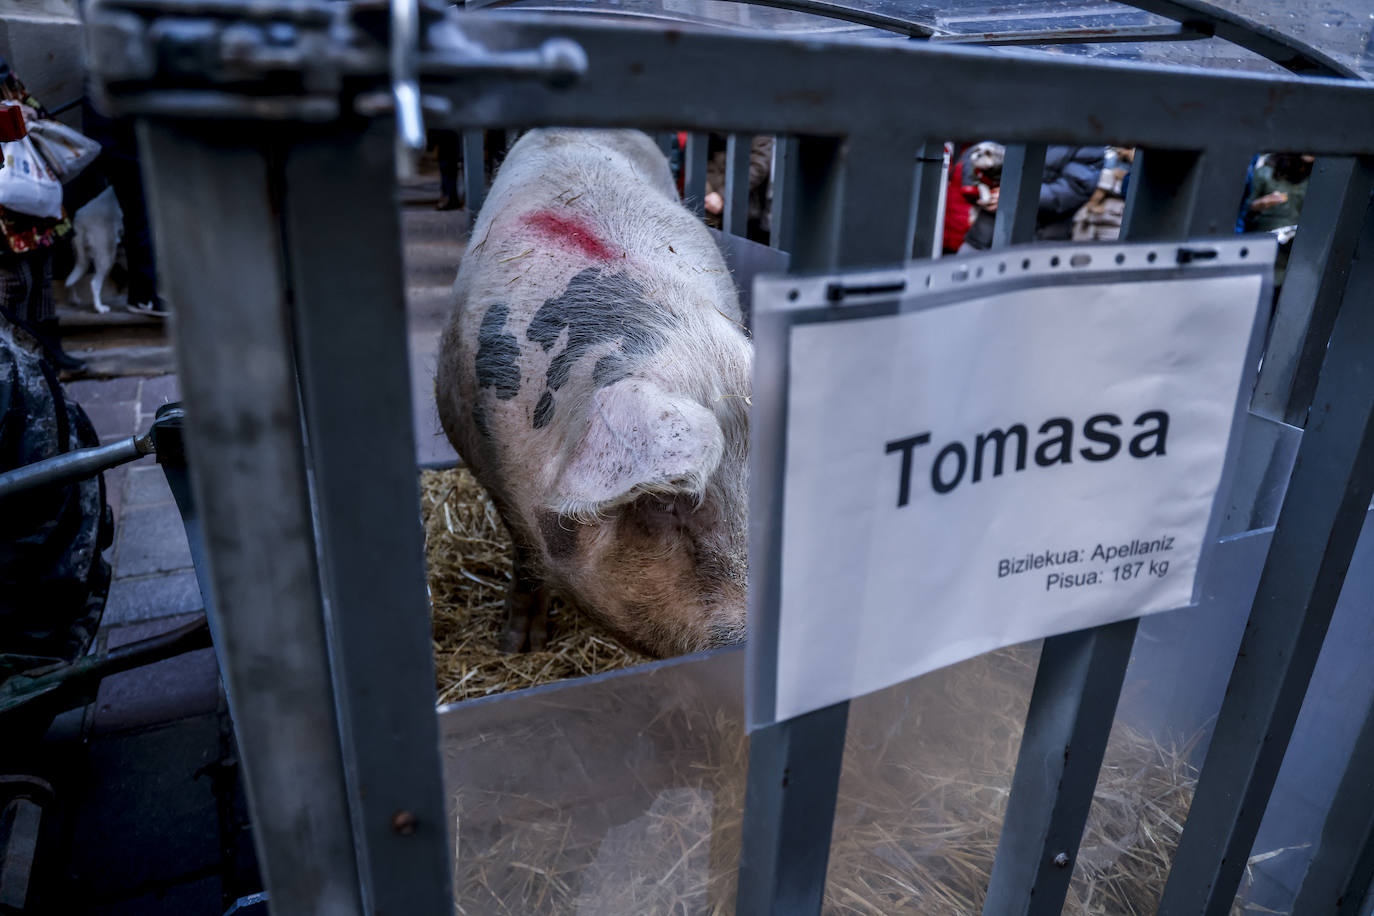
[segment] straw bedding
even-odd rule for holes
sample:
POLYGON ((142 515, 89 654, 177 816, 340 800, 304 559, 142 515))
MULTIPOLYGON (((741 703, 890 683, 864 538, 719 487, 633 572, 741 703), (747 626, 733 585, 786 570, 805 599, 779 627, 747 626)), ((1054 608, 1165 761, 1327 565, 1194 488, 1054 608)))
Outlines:
POLYGON ((505 619, 504 598, 511 574, 509 537, 492 503, 468 470, 422 471, 421 494, 433 622, 438 702, 444 704, 616 669, 646 662, 648 657, 626 650, 576 610, 556 606, 550 614, 547 650, 506 656, 498 648, 505 619))
MULTIPOLYGON (((748 742, 736 710, 699 700, 675 702, 635 734, 659 747, 657 780, 639 778, 640 801, 622 818, 608 818, 605 798, 590 807, 560 799, 460 787, 454 805, 460 825, 455 888, 461 913, 682 914, 733 912, 748 742)), ((855 703, 851 716, 827 884, 826 913, 950 915, 979 914, 997 844, 1037 660, 1035 649, 1020 647, 984 656, 855 703)), ((439 701, 446 703, 643 663, 582 617, 565 609, 551 615, 549 650, 508 657, 496 650, 509 571, 508 540, 495 510, 467 471, 424 472, 422 484, 439 701)), ((1114 727, 1064 913, 1073 914, 1153 914, 1196 783, 1186 747, 1165 747, 1119 724, 1114 727)), ((545 737, 523 739, 537 753, 545 737)))

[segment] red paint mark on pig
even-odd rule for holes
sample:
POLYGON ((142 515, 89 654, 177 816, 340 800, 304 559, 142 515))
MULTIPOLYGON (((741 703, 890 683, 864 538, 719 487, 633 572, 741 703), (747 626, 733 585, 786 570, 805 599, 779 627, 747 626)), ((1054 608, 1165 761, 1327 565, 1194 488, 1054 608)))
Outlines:
POLYGON ((547 210, 540 210, 526 215, 524 222, 530 227, 551 240, 574 248, 593 260, 609 260, 618 255, 584 223, 578 219, 547 210))

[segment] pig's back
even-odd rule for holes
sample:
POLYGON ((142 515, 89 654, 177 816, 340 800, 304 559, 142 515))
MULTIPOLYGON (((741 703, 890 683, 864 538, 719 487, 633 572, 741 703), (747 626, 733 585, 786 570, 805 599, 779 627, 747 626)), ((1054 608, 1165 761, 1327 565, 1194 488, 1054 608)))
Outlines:
POLYGON ((738 326, 739 312, 734 286, 721 255, 703 224, 679 203, 665 159, 646 135, 631 131, 536 130, 522 136, 503 164, 476 222, 455 285, 455 306, 441 349, 438 381, 440 417, 451 440, 485 485, 518 516, 524 504, 537 504, 557 472, 560 456, 578 436, 589 392, 617 377, 649 371, 658 384, 707 404, 748 389, 749 346, 738 326))

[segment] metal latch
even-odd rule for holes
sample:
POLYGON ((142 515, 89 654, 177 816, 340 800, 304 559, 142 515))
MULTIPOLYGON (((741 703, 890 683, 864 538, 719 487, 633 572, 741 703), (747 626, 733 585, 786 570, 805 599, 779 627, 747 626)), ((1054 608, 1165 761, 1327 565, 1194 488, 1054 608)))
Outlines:
POLYGON ((431 47, 422 60, 420 0, 391 0, 390 56, 391 90, 397 129, 397 160, 402 181, 413 177, 418 153, 424 150, 426 143, 423 110, 426 103, 441 109, 447 108, 447 99, 422 99, 418 78, 422 69, 434 76, 460 76, 481 72, 497 72, 512 76, 526 76, 542 79, 556 86, 570 84, 586 72, 588 62, 582 47, 572 40, 557 38, 546 40, 537 50, 494 52, 467 37, 450 15, 429 27, 428 42, 431 47))

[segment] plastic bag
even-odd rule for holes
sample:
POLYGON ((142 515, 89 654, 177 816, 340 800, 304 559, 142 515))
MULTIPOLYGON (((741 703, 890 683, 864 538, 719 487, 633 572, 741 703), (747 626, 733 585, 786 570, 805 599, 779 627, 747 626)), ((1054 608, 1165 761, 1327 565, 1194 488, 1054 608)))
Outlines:
POLYGON ((42 157, 64 184, 74 178, 97 158, 101 151, 100 144, 62 123, 51 119, 33 119, 28 122, 28 135, 38 149, 42 157))
POLYGON ((0 207, 32 216, 58 219, 62 213, 62 185, 56 173, 46 164, 29 137, 0 144, 4 157, 3 166, 0 170, 0 207))

